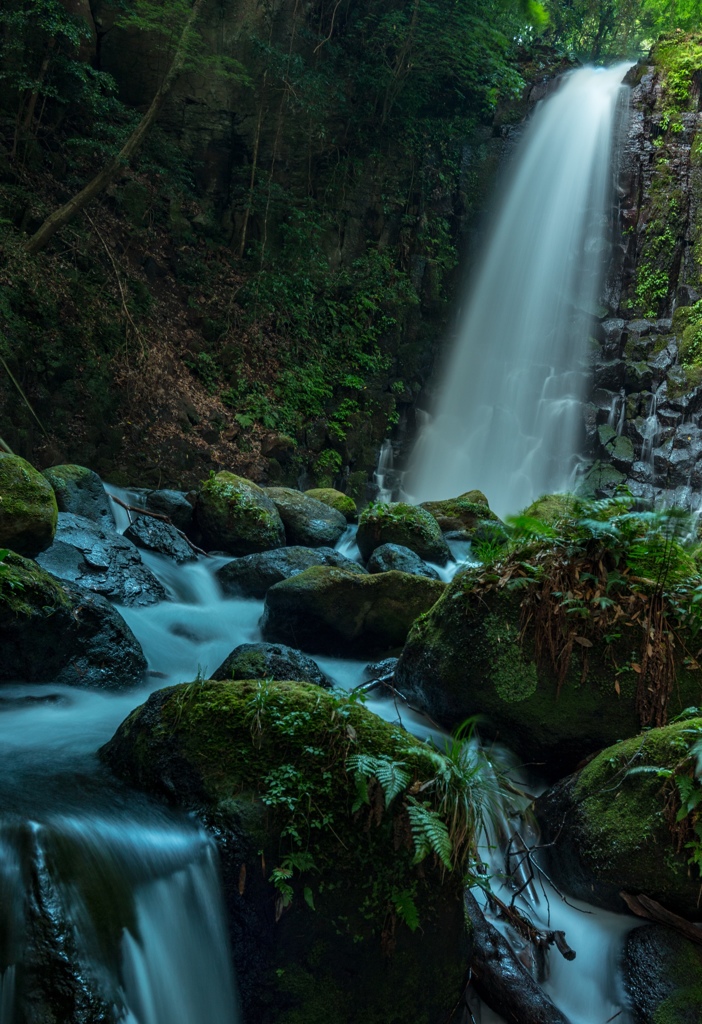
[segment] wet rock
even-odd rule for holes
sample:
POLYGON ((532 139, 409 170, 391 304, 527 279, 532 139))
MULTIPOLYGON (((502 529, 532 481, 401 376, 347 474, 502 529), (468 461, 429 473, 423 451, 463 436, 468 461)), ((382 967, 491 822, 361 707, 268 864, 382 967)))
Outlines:
POLYGON ((625 387, 631 391, 647 391, 651 389, 653 382, 653 371, 647 362, 640 361, 638 362, 628 362, 626 366, 625 383, 625 387))
POLYGON ((332 684, 328 677, 321 671, 314 660, 300 651, 282 644, 264 643, 239 644, 211 676, 213 680, 230 680, 257 679, 305 682, 330 689, 332 684))
MULTIPOLYGON (((428 857, 417 869, 412 840, 397 842, 397 836, 411 836, 404 795, 398 795, 381 815, 351 811, 358 792, 354 773, 346 766, 349 754, 405 762, 418 786, 436 775, 436 765, 421 744, 357 704, 308 684, 251 681, 171 687, 156 692, 121 727, 99 754, 123 780, 205 820, 218 845, 235 966, 243 982, 248 1021, 329 1021, 331 997, 335 1024, 378 1022, 444 1024, 463 993, 471 950, 461 904, 462 871, 445 872, 428 857), (412 932, 392 908, 392 892, 410 892, 420 926, 412 932), (292 831, 301 837, 308 860, 298 858, 293 871, 287 857, 292 831), (284 868, 285 895, 269 881, 273 869, 284 868), (387 945, 387 917, 394 921, 391 945, 387 945)), ((425 787, 426 800, 434 803, 432 787, 425 787)))
POLYGON ((626 323, 626 329, 629 334, 635 334, 641 336, 645 336, 650 334, 651 330, 655 329, 654 325, 651 321, 643 319, 633 320, 626 323))
POLYGON ((695 288, 688 284, 683 284, 678 286, 676 293, 676 307, 687 307, 695 305, 700 300, 700 294, 695 288))
POLYGON ((313 498, 326 504, 343 514, 348 522, 355 522, 357 515, 357 508, 356 503, 353 498, 342 492, 332 488, 314 488, 303 492, 309 497, 313 498))
POLYGON ((626 364, 623 360, 618 359, 596 365, 594 372, 594 386, 597 388, 618 392, 624 384, 626 369, 626 364))
POLYGON ((584 478, 580 489, 581 493, 598 497, 610 496, 626 479, 626 475, 609 463, 597 460, 593 465, 584 478))
POLYGON ((172 524, 146 516, 136 515, 130 525, 124 532, 124 537, 143 549, 164 555, 172 559, 178 564, 194 560, 198 557, 191 547, 172 524))
POLYGON ((194 508, 183 492, 166 489, 145 492, 144 505, 149 511, 156 512, 167 516, 176 528, 184 532, 190 530, 193 524, 194 516, 194 508))
POLYGON ((72 513, 98 523, 107 529, 114 529, 115 521, 111 505, 111 500, 105 490, 101 478, 93 471, 81 466, 69 464, 55 466, 43 471, 43 475, 54 488, 59 512, 72 513))
POLYGON ((364 667, 364 676, 369 680, 376 679, 385 676, 392 676, 397 666, 398 658, 391 657, 370 663, 364 667))
POLYGON ((622 342, 622 335, 624 331, 626 323, 623 319, 610 319, 602 322, 600 326, 603 336, 603 356, 605 361, 609 361, 617 359, 621 356, 622 342))
POLYGON ((55 494, 50 484, 37 470, 22 458, 0 452, 0 548, 5 547, 27 556, 34 556, 48 547, 52 542, 56 527, 58 511, 55 494))
POLYGON ((432 606, 445 589, 444 583, 418 576, 395 572, 372 575, 361 575, 333 567, 317 566, 274 586, 267 592, 261 624, 262 636, 269 641, 293 644, 310 653, 371 653, 390 649, 403 644, 414 620, 432 606))
POLYGON ((59 580, 30 560, 10 553, 0 576, 0 680, 4 682, 49 682, 75 686, 118 690, 141 681, 146 668, 146 661, 135 637, 116 609, 105 599, 72 584, 59 580))
POLYGON ((647 924, 632 930, 627 937, 624 948, 622 967, 625 987, 628 993, 636 1024, 659 1024, 664 1021, 673 1024, 698 1024, 702 1017, 702 948, 671 929, 655 924, 647 924))
POLYGON ((598 437, 605 454, 617 469, 625 472, 630 468, 634 460, 634 447, 630 438, 618 434, 614 428, 607 424, 601 424, 598 429, 598 437))
POLYGON ((435 502, 431 501, 422 503, 420 507, 431 513, 438 523, 443 533, 450 533, 458 539, 470 540, 476 531, 485 521, 494 522, 500 522, 497 516, 490 510, 487 499, 480 490, 472 490, 454 499, 435 502))
POLYGON ((285 543, 285 532, 283 524, 275 505, 262 488, 250 481, 223 470, 203 483, 197 497, 196 520, 202 532, 204 546, 211 550, 224 550, 235 556, 241 556, 282 547, 285 543))
POLYGON ((384 544, 397 544, 411 549, 423 560, 444 565, 450 560, 451 554, 436 518, 424 508, 400 502, 386 504, 378 503, 370 506, 361 514, 357 535, 357 543, 363 558, 367 561, 375 549, 384 544))
POLYGON ((606 748, 580 771, 559 782, 536 802, 536 811, 542 833, 547 869, 558 886, 568 894, 607 909, 623 911, 625 907, 619 893, 645 894, 681 916, 698 921, 702 915, 699 900, 700 880, 690 872, 688 851, 676 841, 665 806, 675 795, 675 782, 659 775, 678 767, 691 746, 689 730, 702 727, 701 718, 652 730, 606 748))
POLYGON ((367 571, 372 574, 386 572, 394 570, 415 575, 423 576, 433 579, 440 579, 438 572, 424 562, 421 558, 408 548, 395 544, 384 544, 374 550, 367 564, 367 571))
POLYGON ((267 487, 264 491, 273 502, 283 522, 288 544, 311 547, 326 546, 334 546, 346 530, 346 518, 344 514, 329 505, 292 488, 276 487, 267 487))
POLYGON ((310 548, 298 546, 292 546, 272 551, 249 555, 229 562, 220 568, 215 575, 225 594, 257 598, 263 598, 271 586, 296 575, 314 566, 322 565, 333 566, 352 572, 365 575, 366 569, 331 548, 310 548))
POLYGON ((148 605, 166 599, 166 593, 161 583, 143 563, 137 547, 129 540, 114 531, 104 529, 92 521, 70 513, 59 513, 56 540, 51 547, 37 557, 39 564, 54 575, 128 606, 148 605))

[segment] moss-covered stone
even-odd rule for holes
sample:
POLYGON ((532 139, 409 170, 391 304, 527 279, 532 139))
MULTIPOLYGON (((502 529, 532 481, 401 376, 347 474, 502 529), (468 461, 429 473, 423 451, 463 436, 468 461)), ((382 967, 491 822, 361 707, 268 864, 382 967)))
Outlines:
POLYGON ((544 494, 524 510, 523 514, 528 517, 535 518, 550 526, 556 526, 566 520, 570 519, 577 514, 581 504, 578 498, 574 495, 566 493, 544 494))
POLYGON ((702 918, 699 898, 702 880, 697 869, 689 864, 690 851, 680 848, 673 833, 676 786, 670 775, 689 755, 690 729, 702 729, 702 718, 651 730, 623 741, 602 751, 583 770, 559 783, 537 802, 537 812, 544 829, 544 844, 555 843, 547 855, 556 880, 570 894, 611 909, 624 910, 619 891, 646 895, 687 918, 702 918))
POLYGON ((203 483, 198 494, 196 508, 196 518, 203 535, 203 542, 211 549, 222 549, 236 556, 245 555, 280 547, 285 544, 285 530, 276 506, 263 490, 254 483, 223 470, 203 483))
POLYGON ((270 588, 267 593, 261 625, 262 634, 266 640, 290 644, 311 652, 373 654, 399 646, 403 643, 414 620, 431 607, 444 591, 446 584, 429 578, 395 571, 371 575, 361 575, 330 566, 315 566, 270 588))
POLYGON ((423 746, 355 703, 302 683, 241 681, 225 683, 196 683, 160 690, 128 717, 100 754, 123 779, 205 817, 220 845, 235 959, 243 988, 247 1016, 277 1024, 322 1024, 332 1017, 341 1024, 444 1024, 459 998, 467 964, 468 943, 461 911, 461 878, 439 872, 429 860, 416 867, 403 797, 385 808, 380 793, 373 795, 374 804, 353 812, 357 786, 345 762, 352 753, 403 761, 412 781, 422 785, 436 770, 423 746), (403 893, 414 902, 421 926, 414 932, 398 917, 396 905, 403 893), (269 882, 277 868, 283 888, 276 891, 269 882), (303 851, 308 859, 295 862, 295 855, 303 851))
POLYGON ((58 510, 55 494, 49 482, 25 460, 17 456, 0 453, 0 547, 6 547, 20 554, 31 557, 46 549, 52 542, 56 529, 58 510))
MULTIPOLYGON (((470 571, 459 574, 427 615, 420 616, 411 629, 396 670, 395 684, 445 727, 454 728, 471 715, 484 715, 485 727, 501 737, 528 761, 544 762, 548 773, 573 769, 582 758, 623 737, 636 735, 641 729, 637 705, 637 673, 618 670, 637 661, 640 638, 630 627, 617 628, 606 644, 599 638, 588 639, 588 622, 583 619, 581 643, 575 643, 564 682, 559 693, 556 674, 548 658, 535 659, 535 635, 531 619, 524 629, 521 612, 525 589, 494 588, 486 591, 475 584, 481 571, 470 571)), ((679 656, 676 688, 671 698, 670 716, 702 702, 702 673, 690 669, 679 656)))
POLYGON ((443 565, 450 559, 450 552, 436 518, 423 507, 415 506, 403 502, 370 504, 361 514, 357 534, 357 542, 363 558, 367 560, 375 549, 383 544, 391 543, 409 548, 426 561, 433 562, 443 565))
POLYGON ((117 689, 140 682, 147 662, 134 635, 115 608, 104 599, 71 584, 58 580, 31 560, 11 552, 0 565, 0 682, 53 682, 70 685, 117 689))
POLYGON ((331 689, 332 684, 314 661, 300 651, 281 644, 251 643, 240 645, 232 651, 212 676, 213 680, 261 679, 305 682, 331 689))
POLYGON ((356 503, 351 496, 333 488, 314 488, 304 492, 306 495, 319 501, 342 513, 348 522, 354 522, 357 517, 357 508, 356 503))
POLYGON ((453 499, 423 502, 420 507, 429 512, 437 521, 442 531, 461 535, 466 539, 471 539, 478 527, 485 521, 500 522, 497 516, 490 509, 484 494, 476 489, 453 499))
POLYGON ((346 516, 328 504, 292 488, 280 487, 267 487, 265 492, 275 505, 284 525, 288 544, 312 547, 336 545, 346 528, 346 516))

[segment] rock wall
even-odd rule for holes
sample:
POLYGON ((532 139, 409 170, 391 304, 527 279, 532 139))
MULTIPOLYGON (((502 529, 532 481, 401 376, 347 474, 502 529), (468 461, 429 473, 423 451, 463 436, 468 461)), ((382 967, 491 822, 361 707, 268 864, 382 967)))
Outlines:
POLYGON ((632 69, 626 79, 632 88, 617 170, 618 228, 613 258, 604 290, 608 316, 597 323, 593 390, 585 412, 586 454, 591 462, 584 486, 596 494, 607 494, 624 484, 643 502, 661 501, 698 509, 702 484, 702 361, 700 288, 702 264, 702 163, 700 156, 702 48, 695 40, 677 36, 660 40, 647 61, 632 69))

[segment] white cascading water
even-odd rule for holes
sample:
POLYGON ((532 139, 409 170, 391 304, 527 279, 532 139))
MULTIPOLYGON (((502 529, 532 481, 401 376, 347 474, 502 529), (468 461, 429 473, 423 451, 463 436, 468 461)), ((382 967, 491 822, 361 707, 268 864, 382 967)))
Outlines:
POLYGON ((474 271, 471 293, 454 351, 445 368, 434 419, 420 434, 409 467, 406 489, 415 501, 446 499, 477 487, 485 493, 498 515, 513 513, 543 493, 566 489, 574 471, 582 420, 581 403, 587 383, 587 349, 589 318, 596 306, 604 259, 608 252, 609 204, 612 192, 611 149, 627 64, 608 69, 582 68, 568 75, 561 86, 538 107, 515 154, 513 174, 482 261, 474 271))

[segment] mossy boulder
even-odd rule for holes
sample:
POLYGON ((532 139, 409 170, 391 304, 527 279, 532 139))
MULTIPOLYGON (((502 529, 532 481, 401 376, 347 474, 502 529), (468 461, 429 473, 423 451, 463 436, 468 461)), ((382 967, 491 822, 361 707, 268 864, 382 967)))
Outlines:
POLYGON ((227 563, 217 570, 216 577, 225 594, 257 598, 263 598, 271 586, 300 573, 316 565, 336 566, 365 576, 366 571, 363 567, 331 548, 324 547, 312 548, 297 546, 292 546, 242 557, 227 563))
POLYGON ((282 521, 275 505, 262 488, 250 481, 223 470, 203 483, 198 493, 196 507, 196 521, 202 533, 203 545, 212 550, 224 550, 235 556, 240 556, 281 547, 285 544, 285 531, 282 521))
POLYGON ((213 680, 261 679, 305 682, 331 689, 331 681, 319 668, 314 660, 300 651, 282 644, 262 643, 239 644, 212 675, 213 680))
POLYGON ((8 548, 24 556, 32 557, 47 548, 52 542, 56 529, 58 510, 55 494, 50 484, 36 469, 23 459, 17 456, 0 453, 0 547, 8 548))
POLYGON ((51 485, 55 493, 59 511, 75 514, 94 521, 113 529, 115 522, 109 498, 97 473, 85 467, 71 464, 53 466, 43 471, 43 475, 51 485))
POLYGON ((280 487, 267 487, 264 492, 273 501, 284 524, 288 544, 312 547, 323 546, 334 546, 345 532, 347 523, 345 515, 328 504, 292 488, 280 487))
POLYGON ((624 982, 637 1024, 698 1024, 702 1019, 702 947, 684 938, 680 933, 660 925, 648 924, 633 930, 626 939, 623 957, 623 970, 624 982))
POLYGON ((420 507, 429 512, 436 520, 442 532, 457 535, 464 539, 470 540, 479 526, 485 521, 500 522, 495 513, 490 510, 486 497, 481 491, 473 490, 453 499, 423 502, 420 507))
POLYGON ((537 499, 522 512, 524 516, 537 519, 550 526, 555 527, 566 520, 570 520, 579 513, 581 502, 577 496, 567 493, 545 494, 537 499))
POLYGON ((702 883, 698 869, 689 864, 690 853, 674 834, 677 789, 674 777, 669 777, 689 756, 690 730, 702 729, 702 718, 651 730, 606 748, 580 771, 559 782, 536 802, 537 816, 542 828, 542 841, 552 878, 568 894, 605 908, 622 911, 626 908, 618 893, 645 894, 676 913, 694 919, 702 918, 699 896, 702 883))
POLYGON ((314 488, 303 492, 308 496, 317 500, 342 513, 348 522, 354 522, 357 517, 357 508, 356 503, 352 497, 344 493, 333 488, 314 488))
POLYGON ((267 592, 261 624, 262 634, 265 640, 293 645, 311 653, 348 654, 377 653, 403 644, 414 620, 433 605, 443 592, 447 584, 427 578, 394 571, 375 575, 362 575, 343 569, 319 565, 277 584, 267 592))
POLYGON ((353 753, 403 762, 415 786, 433 777, 436 769, 420 743, 368 712, 362 705, 301 683, 240 681, 181 685, 156 692, 122 724, 100 755, 122 779, 202 818, 211 829, 220 849, 227 912, 245 1019, 291 1024, 333 1021, 344 1024, 445 1024, 459 999, 469 960, 469 941, 462 916, 460 872, 442 873, 430 858, 416 867, 404 795, 385 807, 382 792, 370 785, 371 804, 354 811, 358 788, 346 762, 353 753), (420 925, 413 932, 396 909, 410 900, 420 925))
POLYGON ((370 504, 361 514, 357 534, 357 542, 363 558, 367 560, 376 548, 384 544, 397 544, 408 548, 416 553, 423 560, 444 565, 450 560, 451 554, 440 527, 433 515, 424 508, 402 502, 370 504))
MULTIPOLYGON (((557 672, 545 651, 537 660, 533 618, 522 620, 522 602, 533 585, 525 580, 526 587, 483 587, 484 570, 476 569, 459 573, 433 608, 414 623, 400 658, 394 682, 404 694, 446 728, 452 729, 476 713, 485 718, 483 729, 497 735, 527 761, 543 763, 551 776, 573 770, 583 757, 641 730, 641 721, 637 706, 638 677, 634 670, 618 672, 618 668, 635 662, 640 637, 633 626, 617 628, 607 644, 599 636, 588 637, 588 621, 583 619, 578 640, 572 646, 567 671, 559 691, 557 672)), ((702 701, 702 672, 688 668, 678 654, 677 684, 670 698, 669 717, 702 701)))
POLYGON ((45 682, 110 689, 120 689, 140 682, 146 669, 146 662, 139 644, 124 620, 108 601, 77 586, 58 580, 31 560, 12 553, 0 565, 0 682, 45 682))

